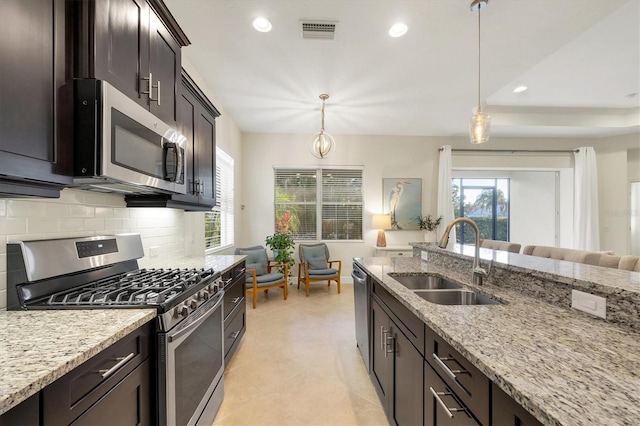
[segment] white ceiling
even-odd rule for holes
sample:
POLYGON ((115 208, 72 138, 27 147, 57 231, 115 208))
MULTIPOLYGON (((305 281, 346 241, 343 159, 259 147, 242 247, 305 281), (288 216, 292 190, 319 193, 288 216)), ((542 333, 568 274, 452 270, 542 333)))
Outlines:
MULTIPOLYGON (((469 11, 469 0, 164 0, 193 44, 183 49, 183 55, 195 67, 243 132, 268 133, 314 133, 320 128, 320 93, 328 93, 325 130, 335 134, 451 136, 466 134, 468 121, 477 102, 477 13, 469 11), (335 41, 301 39, 300 19, 338 20, 335 41), (271 33, 259 33, 250 25, 256 16, 265 16, 274 24, 271 33), (402 38, 390 38, 386 31, 396 21, 406 22, 410 29, 402 38)), ((640 95, 625 97, 640 92, 640 0, 492 0, 482 14, 482 93, 486 111, 492 115, 492 136, 520 136, 597 137, 638 132, 640 128, 640 95), (515 95, 512 88, 523 83, 529 90, 515 95)))

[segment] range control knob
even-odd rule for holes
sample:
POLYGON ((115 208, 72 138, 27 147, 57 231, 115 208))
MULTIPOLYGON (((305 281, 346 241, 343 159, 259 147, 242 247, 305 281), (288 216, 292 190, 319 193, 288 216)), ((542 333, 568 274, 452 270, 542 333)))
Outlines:
POLYGON ((208 300, 209 298, 209 293, 205 291, 201 292, 203 293, 202 295, 204 300, 208 300))
POLYGON ((195 310, 198 306, 197 302, 194 300, 193 300, 189 303, 189 307, 193 310, 195 310))
POLYGON ((186 306, 181 306, 183 307, 176 307, 173 311, 173 316, 176 318, 186 317, 188 314, 188 310, 186 306))

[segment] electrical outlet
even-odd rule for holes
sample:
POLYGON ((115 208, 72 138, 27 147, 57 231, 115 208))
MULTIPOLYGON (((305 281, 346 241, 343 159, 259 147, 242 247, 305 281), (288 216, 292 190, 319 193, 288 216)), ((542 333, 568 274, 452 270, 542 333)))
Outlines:
POLYGON ((584 292, 576 290, 572 290, 572 308, 597 316, 602 318, 606 318, 606 298, 594 295, 584 292))
POLYGON ((159 253, 159 247, 155 246, 156 247, 150 247, 149 250, 149 256, 152 258, 158 257, 159 253))
POLYGON ((421 259, 427 261, 428 259, 428 252, 423 250, 422 252, 421 250, 421 259))

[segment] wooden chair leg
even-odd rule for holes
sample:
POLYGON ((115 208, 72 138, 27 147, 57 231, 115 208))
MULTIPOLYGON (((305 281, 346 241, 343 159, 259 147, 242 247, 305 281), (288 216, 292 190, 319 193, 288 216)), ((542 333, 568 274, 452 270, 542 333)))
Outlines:
POLYGON ((310 291, 310 283, 307 279, 307 281, 305 281, 306 291, 306 297, 309 297, 310 291))
POLYGON ((288 285, 285 283, 284 287, 283 285, 284 296, 284 300, 287 300, 288 294, 288 285))

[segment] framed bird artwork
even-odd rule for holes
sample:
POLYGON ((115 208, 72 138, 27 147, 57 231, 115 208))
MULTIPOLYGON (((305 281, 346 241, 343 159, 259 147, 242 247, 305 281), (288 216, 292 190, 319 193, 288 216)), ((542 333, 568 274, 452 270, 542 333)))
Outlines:
POLYGON ((418 230, 419 226, 416 217, 421 217, 422 213, 421 209, 422 205, 422 178, 383 178, 383 212, 390 215, 391 221, 391 230, 418 230))

